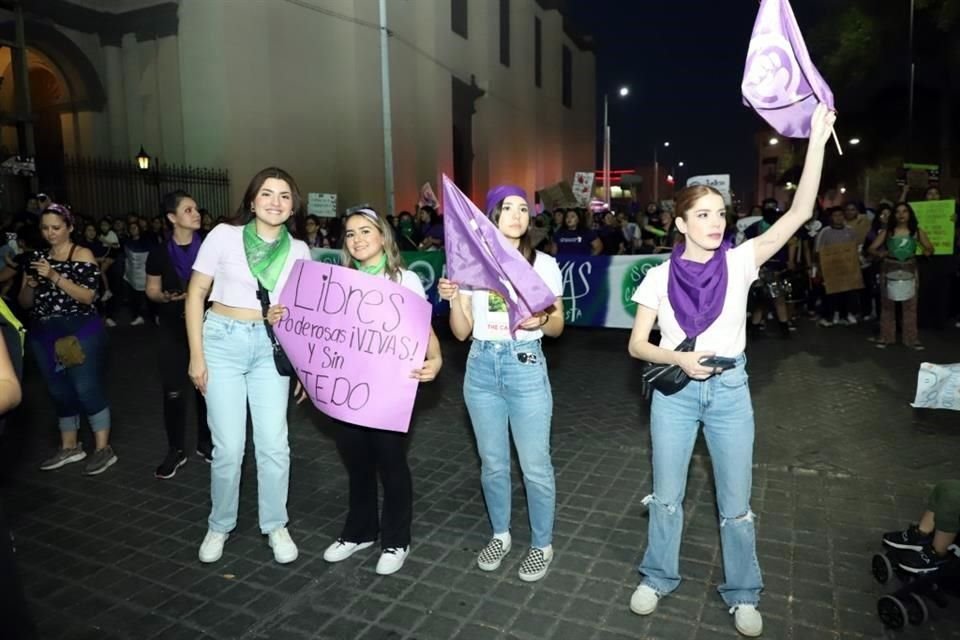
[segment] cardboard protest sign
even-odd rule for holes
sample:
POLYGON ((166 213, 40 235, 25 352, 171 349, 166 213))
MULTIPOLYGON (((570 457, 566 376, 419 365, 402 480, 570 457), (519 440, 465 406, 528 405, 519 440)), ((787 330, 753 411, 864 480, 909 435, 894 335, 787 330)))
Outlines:
POLYGON ((574 208, 580 206, 574 193, 570 185, 566 181, 562 181, 551 186, 546 187, 538 191, 541 201, 546 209, 552 211, 558 208, 574 208))
POLYGON ((960 410, 960 364, 940 365, 926 362, 921 364, 918 375, 917 388, 915 399, 911 406, 915 408, 949 409, 960 410))
POLYGON ((276 336, 297 372, 298 377, 315 407, 330 417, 357 425, 391 431, 406 432, 409 428, 418 382, 409 374, 423 365, 430 333, 431 305, 409 290, 385 278, 326 263, 297 260, 278 302, 287 308, 286 316, 273 328, 276 336))
POLYGON ((591 199, 595 177, 595 172, 576 172, 572 189, 575 197, 580 207, 587 207, 591 199))
POLYGON ((831 294, 863 289, 864 285, 856 243, 850 242, 821 247, 819 252, 820 262, 827 294, 831 294))
MULTIPOLYGON (((926 201, 910 203, 916 214, 919 226, 923 230, 934 247, 934 255, 954 255, 956 200, 940 200, 938 201, 926 201)), ((922 254, 923 249, 918 243, 917 254, 922 254)))
POLYGON ((716 174, 712 175, 705 175, 692 177, 687 180, 686 186, 701 185, 713 187, 721 193, 725 205, 729 206, 732 204, 731 187, 731 178, 729 174, 716 174))
POLYGON ((333 193, 325 193, 309 192, 308 197, 307 210, 309 215, 316 215, 322 217, 336 217, 337 213, 337 194, 333 193))

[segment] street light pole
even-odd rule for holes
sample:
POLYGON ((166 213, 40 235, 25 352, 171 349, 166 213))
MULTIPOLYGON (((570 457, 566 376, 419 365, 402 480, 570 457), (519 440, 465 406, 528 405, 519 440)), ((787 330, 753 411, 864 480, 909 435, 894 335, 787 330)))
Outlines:
POLYGON ((610 177, 610 133, 608 111, 608 94, 604 93, 604 126, 603 130, 604 140, 603 163, 604 201, 609 211, 611 198, 610 177))
POLYGON ((908 111, 907 133, 906 154, 905 161, 910 162, 913 132, 914 108, 915 74, 914 49, 915 0, 910 0, 909 37, 908 36, 909 48, 909 88, 908 111))
MULTIPOLYGON (((659 203, 659 168, 658 157, 659 143, 654 148, 654 201, 659 203)), ((670 142, 669 141, 662 143, 665 148, 670 148, 670 142)))

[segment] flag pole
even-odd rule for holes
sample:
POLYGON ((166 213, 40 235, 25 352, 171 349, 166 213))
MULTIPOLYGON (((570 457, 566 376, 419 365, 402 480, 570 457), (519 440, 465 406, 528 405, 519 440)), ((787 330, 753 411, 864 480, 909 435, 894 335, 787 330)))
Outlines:
POLYGON ((831 129, 831 133, 836 146, 838 152, 840 156, 843 156, 843 152, 835 130, 836 129, 831 129))

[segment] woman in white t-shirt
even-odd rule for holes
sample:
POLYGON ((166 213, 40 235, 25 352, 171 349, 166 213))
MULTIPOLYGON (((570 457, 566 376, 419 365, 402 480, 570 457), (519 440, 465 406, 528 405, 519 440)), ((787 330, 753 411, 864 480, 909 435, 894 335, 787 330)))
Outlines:
POLYGON ((285 312, 280 304, 271 305, 264 319, 259 292, 262 288, 271 300, 277 300, 296 260, 311 258, 305 242, 292 239, 286 224, 292 215, 302 210, 302 197, 292 177, 280 168, 267 168, 257 174, 249 184, 235 218, 210 230, 195 260, 187 294, 185 312, 190 355, 188 376, 206 400, 208 421, 213 441, 211 476, 211 508, 207 533, 199 551, 200 562, 211 563, 220 559, 229 533, 236 527, 242 462, 244 456, 248 402, 250 407, 257 464, 258 509, 261 533, 266 534, 276 562, 283 564, 294 561, 299 553, 287 530, 287 503, 290 461, 287 416, 290 378, 279 374, 275 364, 272 342, 263 321, 275 324, 285 312), (212 306, 204 315, 204 306, 208 296, 212 306))
POLYGON ((822 105, 815 110, 805 166, 791 209, 767 231, 731 250, 725 242, 726 212, 722 195, 711 187, 695 186, 682 190, 676 198, 677 226, 683 237, 669 261, 649 271, 632 298, 638 305, 629 345, 631 356, 651 363, 678 364, 692 381, 671 396, 654 390, 651 409, 653 493, 644 500, 650 513, 647 550, 639 569, 643 579, 631 598, 630 609, 638 615, 653 614, 659 599, 679 587, 679 552, 683 523, 683 503, 689 464, 701 422, 711 457, 717 494, 725 581, 718 590, 734 617, 737 630, 748 637, 762 634, 762 619, 757 609, 763 585, 755 547, 754 515, 750 508, 754 422, 744 358, 747 296, 760 266, 784 246, 813 214, 827 142, 836 116, 822 105), (679 352, 674 349, 687 338, 696 339, 693 352, 679 352), (661 335, 659 347, 648 341, 654 322, 659 324, 661 335), (728 362, 709 361, 714 357, 728 358, 728 362))
POLYGON ((519 568, 519 578, 529 582, 541 580, 554 556, 552 545, 555 508, 555 480, 550 451, 550 438, 553 403, 546 363, 540 342, 544 335, 555 337, 563 332, 562 277, 555 258, 534 250, 529 235, 530 214, 526 193, 518 187, 502 186, 493 188, 487 195, 486 213, 503 234, 529 262, 556 297, 555 305, 522 323, 515 336, 511 335, 506 303, 500 295, 491 291, 461 289, 450 280, 440 279, 438 289, 441 297, 451 302, 450 324, 454 335, 461 340, 473 337, 464 382, 464 396, 471 419, 481 460, 481 483, 494 536, 478 556, 478 567, 486 572, 496 570, 510 549, 511 472, 510 434, 516 447, 526 489, 531 530, 531 547, 519 568))
MULTIPOLYGON (((375 571, 380 575, 390 575, 401 569, 410 549, 412 513, 412 481, 406 455, 407 438, 405 433, 368 428, 336 420, 335 441, 349 475, 349 510, 341 534, 324 552, 324 559, 329 562, 341 562, 358 551, 372 546, 379 536, 382 552, 375 571), (383 487, 382 515, 378 517, 378 475, 383 487)), ((390 225, 372 209, 365 208, 352 213, 344 220, 343 265, 376 276, 388 278, 425 299, 426 295, 418 274, 405 268, 390 225)), ((421 367, 412 371, 410 375, 423 383, 434 380, 442 365, 439 342, 431 326, 425 361, 421 367)), ((306 396, 302 392, 297 400, 302 401, 306 396)))

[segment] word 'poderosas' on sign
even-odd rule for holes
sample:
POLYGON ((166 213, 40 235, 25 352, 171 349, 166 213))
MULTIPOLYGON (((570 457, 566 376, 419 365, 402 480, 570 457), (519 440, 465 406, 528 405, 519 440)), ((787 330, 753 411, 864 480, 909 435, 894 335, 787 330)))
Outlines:
POLYGON ((274 328, 275 334, 294 367, 301 383, 316 408, 330 417, 357 425, 389 431, 408 432, 418 384, 409 374, 423 366, 430 332, 431 307, 428 302, 409 290, 385 278, 327 263, 297 260, 278 301, 288 310, 274 328))

